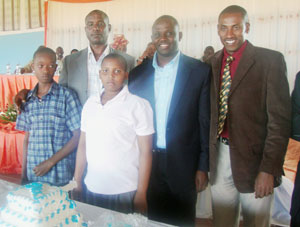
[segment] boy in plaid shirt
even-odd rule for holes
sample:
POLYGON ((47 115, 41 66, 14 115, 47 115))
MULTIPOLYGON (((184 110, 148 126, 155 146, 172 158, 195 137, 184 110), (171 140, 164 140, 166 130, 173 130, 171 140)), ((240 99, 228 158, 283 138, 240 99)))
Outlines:
POLYGON ((32 182, 37 181, 49 183, 53 185, 60 186, 67 184, 73 177, 75 165, 75 150, 77 146, 80 133, 80 122, 81 106, 79 100, 74 92, 56 83, 53 79, 54 74, 56 70, 56 55, 54 51, 49 48, 44 47, 39 49, 34 53, 32 67, 38 80, 38 84, 28 94, 24 104, 22 113, 18 116, 17 121, 16 128, 25 132, 23 152, 22 181, 27 181, 32 182))

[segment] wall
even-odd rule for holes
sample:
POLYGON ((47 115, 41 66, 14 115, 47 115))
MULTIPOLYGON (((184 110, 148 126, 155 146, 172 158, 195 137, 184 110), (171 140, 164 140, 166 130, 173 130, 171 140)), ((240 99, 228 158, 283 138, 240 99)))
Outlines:
POLYGON ((22 66, 26 65, 32 58, 34 51, 41 45, 43 45, 44 39, 44 31, 38 31, 34 32, 26 33, 12 34, 4 35, 0 35, 0 73, 6 73, 6 64, 11 64, 11 70, 14 71, 16 64, 20 64, 22 66))

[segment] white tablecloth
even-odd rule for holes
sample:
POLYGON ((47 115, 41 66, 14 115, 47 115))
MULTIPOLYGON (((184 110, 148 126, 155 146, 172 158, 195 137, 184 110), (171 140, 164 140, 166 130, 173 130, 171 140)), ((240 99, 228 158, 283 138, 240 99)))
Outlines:
MULTIPOLYGON (((125 226, 123 225, 119 225, 117 224, 123 223, 127 223, 128 219, 131 223, 134 218, 135 218, 134 215, 128 215, 113 211, 94 206, 87 204, 76 202, 77 206, 77 211, 81 213, 84 219, 84 221, 88 222, 89 226, 90 227, 95 227, 104 226, 103 223, 109 222, 114 224, 111 226, 125 226)), ((15 188, 19 186, 17 185, 6 181, 0 180, 0 207, 3 207, 6 203, 6 197, 9 191, 13 190, 15 188)), ((171 227, 173 226, 169 225, 148 220, 147 225, 143 225, 146 227, 171 227)), ((135 225, 138 226, 140 225, 135 225)))

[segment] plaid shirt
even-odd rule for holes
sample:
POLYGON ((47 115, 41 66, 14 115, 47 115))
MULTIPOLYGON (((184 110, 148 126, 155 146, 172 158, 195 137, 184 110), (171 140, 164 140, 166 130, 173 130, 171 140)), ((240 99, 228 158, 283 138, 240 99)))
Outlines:
POLYGON ((27 158, 27 176, 29 181, 37 181, 46 182, 55 185, 63 185, 69 182, 73 177, 75 165, 75 152, 73 152, 60 161, 47 173, 43 177, 38 177, 34 174, 33 170, 35 166, 48 159, 61 149, 72 137, 72 131, 80 128, 80 124, 81 106, 78 98, 72 91, 54 82, 53 83, 48 93, 40 99, 36 96, 38 85, 27 94, 27 101, 24 106, 24 111, 18 116, 16 126, 17 129, 29 132, 29 138, 27 158))

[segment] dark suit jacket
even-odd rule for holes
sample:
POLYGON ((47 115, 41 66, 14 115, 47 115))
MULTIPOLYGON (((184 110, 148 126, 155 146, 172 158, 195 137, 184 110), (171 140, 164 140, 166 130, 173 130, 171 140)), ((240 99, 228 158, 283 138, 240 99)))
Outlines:
POLYGON ((292 93, 292 138, 298 141, 300 141, 300 72, 297 73, 295 83, 294 89, 292 93))
MULTIPOLYGON (((88 97, 87 95, 88 83, 88 70, 87 66, 88 56, 88 47, 76 53, 69 55, 65 57, 63 63, 63 67, 59 79, 59 84, 64 86, 70 88, 76 92, 79 98, 82 105, 84 104, 88 97)), ((114 50, 110 48, 110 53, 113 52, 117 53, 121 55, 126 59, 127 63, 128 69, 132 69, 135 65, 135 61, 133 57, 119 51, 114 50)))
MULTIPOLYGON (((241 193, 254 192, 254 185, 256 176, 261 171, 275 175, 275 187, 280 183, 280 178, 283 173, 283 163, 289 138, 291 125, 291 104, 289 90, 286 73, 286 66, 283 55, 278 52, 254 46, 248 42, 233 79, 229 96, 229 110, 227 120, 227 124, 229 131, 229 139, 231 166, 233 178, 236 187, 241 193)), ((211 115, 210 148, 210 169, 211 173, 210 178, 212 184, 214 184, 216 171, 217 159, 217 137, 219 89, 220 87, 220 73, 223 55, 223 49, 212 58, 212 65, 213 75, 211 85, 211 115)))
MULTIPOLYGON (((181 54, 180 57, 176 80, 170 106, 166 129, 167 170, 169 182, 174 191, 180 191, 189 190, 195 188, 195 176, 196 170, 208 171, 208 150, 209 128, 209 108, 210 110, 209 97, 210 71, 207 65, 197 60, 181 54)), ((155 71, 152 65, 152 60, 144 62, 130 72, 129 79, 129 90, 133 93, 150 101, 155 114, 154 76, 155 71)), ((156 144, 156 136, 154 136, 154 149, 156 144)))

